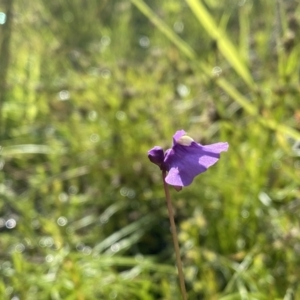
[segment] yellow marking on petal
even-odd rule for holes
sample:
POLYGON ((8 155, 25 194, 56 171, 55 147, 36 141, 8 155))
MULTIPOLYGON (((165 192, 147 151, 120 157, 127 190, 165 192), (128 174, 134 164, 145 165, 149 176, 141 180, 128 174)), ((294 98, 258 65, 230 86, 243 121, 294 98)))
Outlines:
POLYGON ((177 142, 179 144, 185 146, 190 146, 191 144, 194 140, 190 137, 186 135, 182 136, 177 142))

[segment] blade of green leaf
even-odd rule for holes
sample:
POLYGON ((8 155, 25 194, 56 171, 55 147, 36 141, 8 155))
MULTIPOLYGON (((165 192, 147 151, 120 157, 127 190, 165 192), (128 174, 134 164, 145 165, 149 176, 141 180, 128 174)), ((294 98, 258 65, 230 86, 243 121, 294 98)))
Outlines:
POLYGON ((6 156, 13 156, 19 154, 47 154, 55 152, 48 146, 44 145, 27 144, 23 144, 25 145, 18 145, 3 147, 3 155, 6 156))
POLYGON ((163 20, 160 19, 143 1, 139 0, 131 0, 132 3, 150 20, 165 36, 179 48, 182 53, 186 55, 189 59, 195 59, 196 55, 193 49, 187 44, 168 27, 163 20))
POLYGON ((201 1, 195 0, 186 0, 186 1, 190 8, 206 31, 213 39, 217 41, 218 47, 220 51, 227 60, 235 70, 243 79, 247 83, 249 87, 254 88, 254 83, 251 75, 246 65, 241 58, 237 50, 226 35, 226 33, 221 30, 216 24, 213 18, 205 8, 201 1))

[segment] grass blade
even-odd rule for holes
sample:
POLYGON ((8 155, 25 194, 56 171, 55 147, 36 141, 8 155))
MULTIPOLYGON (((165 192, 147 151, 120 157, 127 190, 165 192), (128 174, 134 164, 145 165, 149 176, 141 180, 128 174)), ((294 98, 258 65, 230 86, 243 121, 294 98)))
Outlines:
POLYGON ((166 25, 164 21, 159 18, 151 9, 150 7, 146 5, 143 1, 139 0, 131 0, 132 3, 150 20, 166 37, 178 47, 178 49, 190 59, 195 59, 196 57, 194 50, 179 37, 166 25))
POLYGON ((218 48, 223 55, 235 70, 243 79, 249 87, 254 88, 254 83, 251 75, 246 65, 241 58, 237 50, 226 35, 216 24, 213 18, 205 8, 201 1, 195 0, 186 0, 186 1, 190 8, 206 31, 213 39, 217 41, 218 48))

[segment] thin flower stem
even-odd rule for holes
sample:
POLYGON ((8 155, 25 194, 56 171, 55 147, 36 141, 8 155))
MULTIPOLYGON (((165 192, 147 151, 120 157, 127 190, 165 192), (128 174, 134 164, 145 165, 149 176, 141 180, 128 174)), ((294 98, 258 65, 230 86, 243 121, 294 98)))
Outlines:
POLYGON ((180 287, 183 300, 187 300, 187 295, 185 286, 184 273, 183 275, 182 262, 180 256, 180 251, 179 246, 176 229, 174 218, 173 209, 171 201, 170 194, 168 186, 165 181, 166 173, 165 171, 162 171, 162 176, 164 187, 169 216, 174 247, 175 249, 176 261, 178 272, 180 287))

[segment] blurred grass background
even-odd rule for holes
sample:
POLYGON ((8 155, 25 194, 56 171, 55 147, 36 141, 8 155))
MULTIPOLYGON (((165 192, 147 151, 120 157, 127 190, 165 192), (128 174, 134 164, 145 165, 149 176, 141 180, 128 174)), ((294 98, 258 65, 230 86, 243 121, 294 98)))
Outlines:
POLYGON ((183 128, 196 140, 204 144, 227 140, 231 146, 216 166, 197 178, 191 186, 173 196, 189 299, 282 299, 287 300, 300 299, 300 231, 299 226, 300 198, 300 115, 299 96, 300 6, 297 0, 256 1, 252 0, 171 0, 101 0, 45 1, 3 0, 0 4, 0 132, 0 300, 45 299, 125 299, 180 299, 176 275, 174 254, 159 169, 147 160, 147 150, 157 144, 169 148, 173 132, 183 128))

